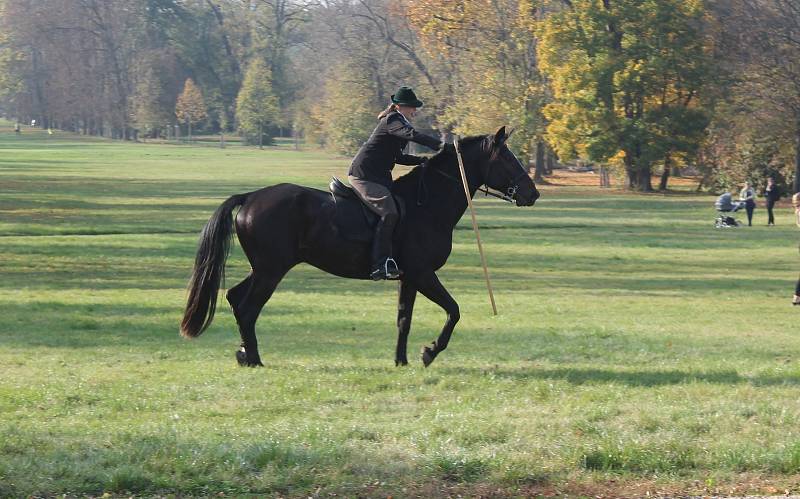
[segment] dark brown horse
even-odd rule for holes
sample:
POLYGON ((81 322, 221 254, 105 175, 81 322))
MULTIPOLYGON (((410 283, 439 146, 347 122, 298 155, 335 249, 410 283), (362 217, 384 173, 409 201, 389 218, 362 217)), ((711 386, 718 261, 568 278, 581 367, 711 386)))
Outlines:
MULTIPOLYGON (((332 274, 346 278, 369 279, 370 242, 356 242, 341 236, 335 224, 337 205, 328 192, 291 184, 279 184, 249 193, 231 196, 217 209, 203 229, 189 288, 188 301, 180 332, 187 337, 197 337, 209 326, 213 318, 233 228, 232 211, 241 205, 235 220, 236 234, 253 270, 247 277, 227 292, 227 299, 232 308, 240 330, 241 346, 236 358, 241 365, 262 366, 255 331, 255 325, 260 312, 286 273, 297 264, 305 262, 332 274)), ((406 349, 415 298, 418 291, 445 310, 447 320, 437 340, 422 350, 422 361, 426 367, 446 348, 459 316, 459 306, 437 278, 436 271, 444 265, 451 252, 453 229, 466 210, 467 204, 455 154, 452 148, 447 148, 430 159, 426 166, 417 168, 394 182, 393 193, 404 201, 406 213, 395 234, 395 258, 403 272, 400 282, 397 327, 396 365, 407 365, 406 349)), ((472 137, 461 141, 462 155, 471 196, 483 185, 504 192, 520 206, 532 206, 540 195, 520 162, 506 146, 507 137, 504 126, 494 135, 472 137)))

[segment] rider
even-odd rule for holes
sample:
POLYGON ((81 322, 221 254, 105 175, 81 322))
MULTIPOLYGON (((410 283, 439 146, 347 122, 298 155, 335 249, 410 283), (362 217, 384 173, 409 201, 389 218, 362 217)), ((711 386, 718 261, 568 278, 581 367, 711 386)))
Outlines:
POLYGON ((403 153, 409 140, 437 150, 443 145, 440 140, 417 132, 409 122, 423 104, 410 87, 402 86, 391 98, 391 104, 378 115, 379 122, 369 139, 361 148, 351 164, 348 174, 349 182, 365 204, 380 217, 373 240, 372 253, 372 270, 370 276, 373 280, 390 279, 398 279, 400 272, 392 256, 392 238, 394 226, 398 220, 399 213, 391 194, 392 177, 391 172, 395 164, 410 165, 418 165, 424 162, 425 158, 403 153))

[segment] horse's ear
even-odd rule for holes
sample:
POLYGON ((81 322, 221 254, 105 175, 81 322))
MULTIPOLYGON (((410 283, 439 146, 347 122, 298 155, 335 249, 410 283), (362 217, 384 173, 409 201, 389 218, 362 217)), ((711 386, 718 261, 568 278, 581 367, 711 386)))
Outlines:
POLYGON ((498 146, 503 144, 507 138, 506 131, 505 132, 506 128, 507 127, 503 126, 498 129, 498 130, 495 135, 493 141, 494 144, 498 146))

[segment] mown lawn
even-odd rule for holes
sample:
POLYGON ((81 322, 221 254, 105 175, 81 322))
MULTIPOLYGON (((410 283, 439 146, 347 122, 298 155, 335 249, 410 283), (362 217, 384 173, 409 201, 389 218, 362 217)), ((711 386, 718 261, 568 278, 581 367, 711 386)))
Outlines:
MULTIPOLYGON (((332 174, 344 175, 349 160, 320 153, 267 148, 127 144, 26 130, 17 138, 5 122, 0 133, 0 497, 68 495, 292 496, 595 495, 643 495, 647 493, 780 493, 800 490, 800 334, 790 301, 798 269, 797 236, 789 208, 779 208, 777 227, 765 228, 766 210, 756 211, 757 227, 714 231, 713 197, 684 194, 640 196, 582 188, 544 188, 536 208, 522 210, 482 196, 476 204, 501 315, 492 318, 468 218, 457 227, 453 257, 439 275, 461 305, 462 318, 449 348, 426 370, 415 353, 410 367, 394 368, 395 285, 341 280, 304 265, 289 274, 261 316, 258 328, 265 369, 242 369, 234 363, 238 337, 231 313, 222 305, 214 325, 196 341, 180 339, 178 330, 199 229, 226 196, 285 180, 323 188, 332 174)), ((445 316, 420 296, 411 333, 411 352, 435 339, 445 316)), ((244 276, 248 265, 237 246, 228 262, 228 285, 244 276)))

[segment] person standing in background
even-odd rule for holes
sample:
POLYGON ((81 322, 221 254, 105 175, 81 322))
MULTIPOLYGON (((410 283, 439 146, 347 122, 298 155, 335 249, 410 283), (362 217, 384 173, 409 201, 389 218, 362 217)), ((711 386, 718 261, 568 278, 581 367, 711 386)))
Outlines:
POLYGON ((748 226, 752 226, 752 219, 755 206, 755 191, 752 187, 750 182, 745 182, 744 188, 740 192, 740 201, 744 201, 748 220, 748 226))
MULTIPOLYGON (((796 224, 800 227, 800 192, 793 194, 792 203, 795 213, 796 224)), ((792 303, 794 305, 800 305, 800 278, 798 278, 792 303)))
POLYGON ((765 189, 766 206, 768 213, 768 226, 774 226, 774 220, 773 210, 775 203, 781 198, 780 188, 776 185, 773 177, 768 177, 767 181, 767 185, 765 189))

